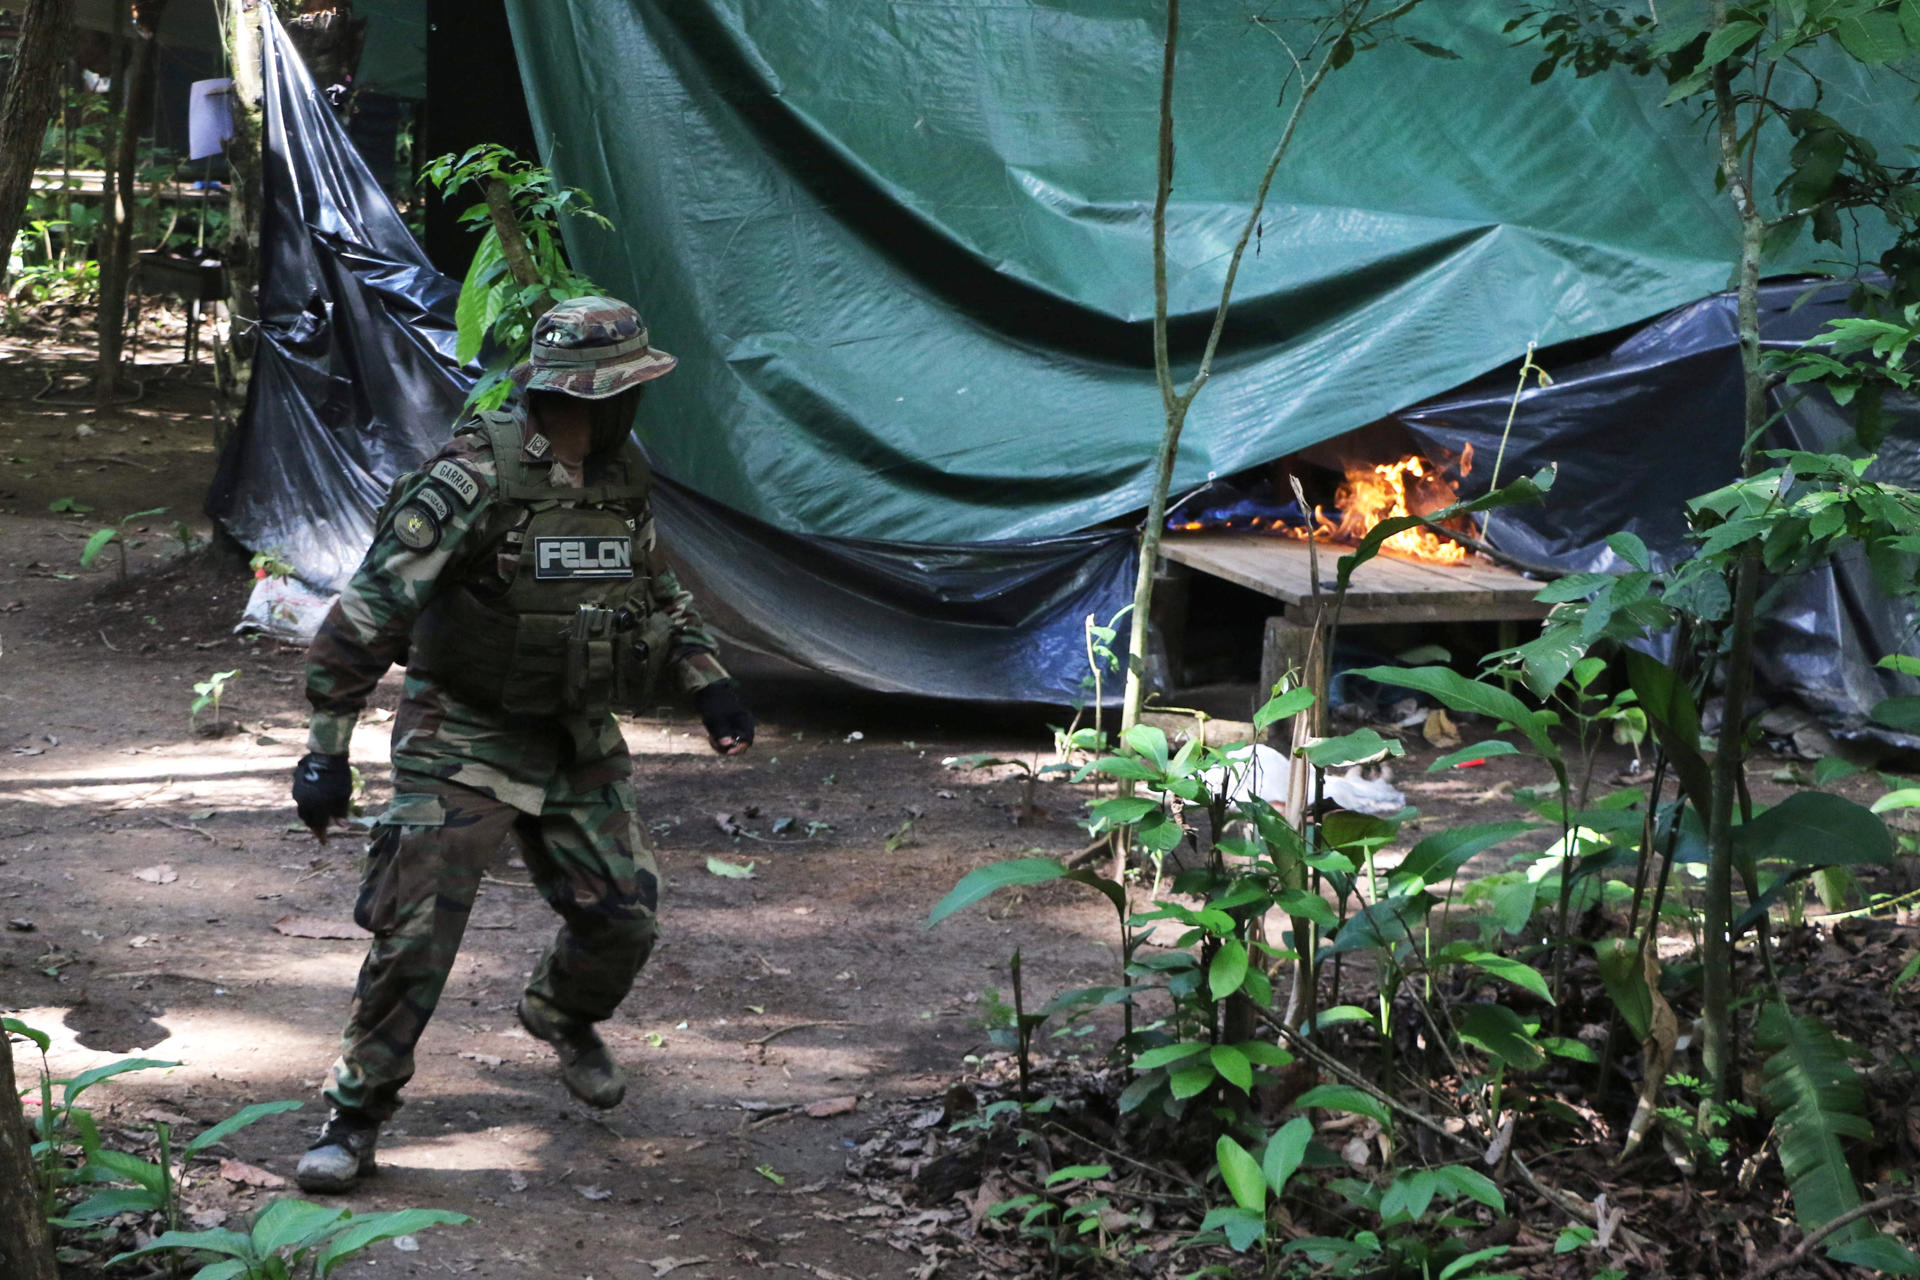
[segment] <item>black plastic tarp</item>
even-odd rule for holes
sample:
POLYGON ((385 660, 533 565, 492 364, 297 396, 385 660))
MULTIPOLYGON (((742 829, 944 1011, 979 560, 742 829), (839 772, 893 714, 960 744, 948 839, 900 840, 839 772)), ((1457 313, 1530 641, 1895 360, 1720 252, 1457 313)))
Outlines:
MULTIPOLYGON (((446 437, 472 378, 453 358, 457 283, 433 270, 308 77, 278 26, 270 22, 265 57, 266 121, 259 346, 246 411, 222 462, 208 508, 245 546, 280 554, 309 584, 337 590, 358 562, 371 536, 371 517, 390 479, 432 453, 446 437)), ((660 477, 654 501, 664 540, 712 618, 743 642, 877 689, 986 700, 1061 701, 1074 697, 1085 669, 1083 625, 1088 614, 1109 618, 1131 593, 1133 541, 1125 531, 962 546, 802 536, 783 532, 660 477)))
MULTIPOLYGON (((1509 479, 1555 463, 1560 471, 1547 505, 1503 509, 1496 517, 1496 541, 1518 560, 1564 572, 1623 570, 1604 540, 1618 530, 1641 536, 1660 568, 1689 556, 1685 502, 1737 476, 1743 384, 1733 297, 1723 293, 1675 311, 1631 332, 1604 354, 1561 365, 1550 351, 1537 357, 1554 381, 1523 394, 1507 442, 1504 475, 1509 479)), ((1874 702, 1896 694, 1920 693, 1920 682, 1875 668, 1877 657, 1905 649, 1920 619, 1876 588, 1860 554, 1851 554, 1785 587, 1768 610, 1758 648, 1757 673, 1771 691, 1793 695, 1841 733, 1861 732, 1874 702)), ((1512 405, 1515 378, 1510 372, 1396 415, 1424 447, 1458 452, 1471 443, 1480 462, 1462 490, 1470 495, 1486 487, 1512 405)), ((1845 310, 1846 287, 1782 280, 1762 287, 1762 341, 1769 348, 1796 347, 1845 310)), ((1853 420, 1821 392, 1783 386, 1773 393, 1779 418, 1761 447, 1831 452, 1853 449, 1853 420)), ((1920 416, 1912 402, 1888 402, 1888 432, 1869 478, 1920 486, 1920 416)))

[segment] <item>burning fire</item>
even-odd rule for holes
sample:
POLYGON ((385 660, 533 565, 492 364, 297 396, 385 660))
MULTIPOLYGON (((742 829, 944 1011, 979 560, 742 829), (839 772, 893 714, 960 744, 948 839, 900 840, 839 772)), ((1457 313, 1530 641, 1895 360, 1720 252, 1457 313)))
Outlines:
MULTIPOLYGON (((1333 516, 1317 506, 1313 512, 1315 537, 1351 544, 1356 543, 1383 520, 1411 514, 1429 514, 1459 500, 1457 486, 1446 476, 1444 467, 1412 454, 1387 464, 1350 464, 1336 495, 1333 516)), ((1394 535, 1384 542, 1383 550, 1430 563, 1459 564, 1468 559, 1469 549, 1426 528, 1413 528, 1394 535)), ((1256 515, 1249 519, 1229 518, 1225 527, 1241 527, 1273 532, 1305 540, 1306 528, 1283 517, 1256 515)), ((1459 459, 1459 475, 1469 475, 1474 455, 1469 443, 1459 459)), ((1221 525, 1202 521, 1190 521, 1179 527, 1194 531, 1221 525)))
MULTIPOLYGON (((1412 514, 1428 514, 1458 500, 1457 488, 1440 469, 1418 456, 1410 455, 1392 463, 1350 467, 1336 497, 1340 518, 1336 524, 1316 511, 1320 532, 1337 541, 1357 542, 1381 520, 1412 514)), ((1392 535, 1383 544, 1383 549, 1415 559, 1444 564, 1464 563, 1468 549, 1421 526, 1392 535)), ((1471 469, 1471 445, 1461 458, 1460 471, 1464 477, 1471 469)))

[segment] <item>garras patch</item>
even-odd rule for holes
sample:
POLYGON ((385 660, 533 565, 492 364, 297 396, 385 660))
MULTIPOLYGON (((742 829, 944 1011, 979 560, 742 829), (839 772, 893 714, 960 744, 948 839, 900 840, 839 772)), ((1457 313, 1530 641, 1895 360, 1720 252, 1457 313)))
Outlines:
POLYGON ((440 528, 438 523, 427 509, 415 502, 411 501, 402 505, 394 514, 392 525, 396 537, 404 546, 416 551, 426 551, 437 545, 440 537, 440 528))
POLYGON ((534 573, 535 580, 574 579, 624 579, 633 577, 631 539, 625 536, 591 535, 538 536, 533 539, 534 573))
POLYGON ((467 470, 451 460, 443 459, 438 461, 429 469, 428 476, 445 484, 465 505, 471 505, 478 500, 480 489, 479 481, 467 470))

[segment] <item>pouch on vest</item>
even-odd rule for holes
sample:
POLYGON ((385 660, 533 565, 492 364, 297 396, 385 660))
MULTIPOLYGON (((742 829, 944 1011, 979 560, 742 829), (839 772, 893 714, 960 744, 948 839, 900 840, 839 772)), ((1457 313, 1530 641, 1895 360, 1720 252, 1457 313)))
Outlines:
POLYGON ((622 620, 628 624, 619 636, 616 648, 616 679, 615 700, 617 708, 631 714, 643 714, 652 709, 666 665, 671 635, 671 621, 664 613, 648 613, 635 624, 631 614, 624 610, 622 620))

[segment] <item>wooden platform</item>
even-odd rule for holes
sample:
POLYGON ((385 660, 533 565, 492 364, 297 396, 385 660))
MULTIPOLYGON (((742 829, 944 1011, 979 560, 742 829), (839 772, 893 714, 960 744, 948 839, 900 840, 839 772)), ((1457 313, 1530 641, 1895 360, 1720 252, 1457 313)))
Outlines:
MULTIPOLYGON (((1520 621, 1545 617, 1550 607, 1532 600, 1543 584, 1475 557, 1460 565, 1436 565, 1381 553, 1354 573, 1341 616, 1341 624, 1472 621, 1520 621)), ((1284 616, 1300 614, 1311 607, 1313 592, 1307 543, 1279 537, 1226 533, 1168 534, 1160 547, 1164 559, 1278 599, 1284 616)), ((1331 603, 1339 557, 1350 549, 1321 544, 1319 562, 1323 601, 1331 603)))

